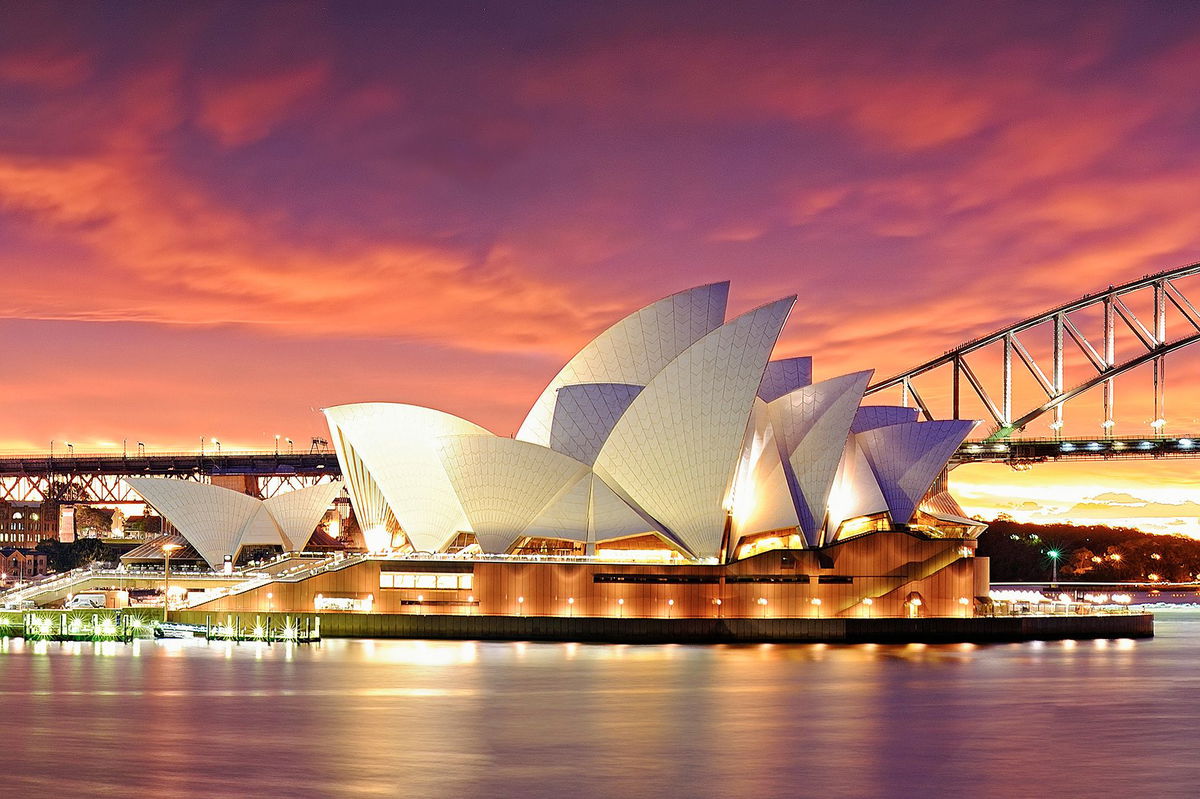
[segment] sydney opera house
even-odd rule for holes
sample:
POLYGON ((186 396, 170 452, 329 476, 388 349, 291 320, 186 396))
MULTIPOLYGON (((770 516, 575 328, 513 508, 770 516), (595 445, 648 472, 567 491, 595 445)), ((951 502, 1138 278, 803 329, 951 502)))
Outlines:
MULTIPOLYGON (((946 465, 974 425, 968 421, 919 421, 913 408, 862 404, 872 372, 857 372, 815 381, 810 357, 771 358, 795 297, 772 302, 726 321, 728 283, 715 283, 668 296, 616 322, 577 353, 537 396, 515 435, 509 438, 437 409, 372 401, 325 409, 344 482, 367 551, 337 567, 212 600, 209 610, 261 610, 264 593, 278 610, 369 610, 375 613, 638 617, 966 616, 987 593, 988 561, 973 556, 981 524, 966 517, 946 488, 946 465)), ((133 483, 213 568, 249 544, 271 543, 286 551, 300 549, 343 484, 331 483, 262 501, 220 487, 146 478, 133 483)))

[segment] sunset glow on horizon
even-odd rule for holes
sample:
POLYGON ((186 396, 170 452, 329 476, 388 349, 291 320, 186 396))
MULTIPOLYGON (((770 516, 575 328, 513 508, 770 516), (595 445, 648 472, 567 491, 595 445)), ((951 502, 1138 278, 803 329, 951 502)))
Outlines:
MULTIPOLYGON (((873 4, 660 3, 388 3, 333 4, 10 4, 0 10, 0 338, 6 343, 0 411, 0 451, 135 451, 193 451, 217 438, 225 449, 273 449, 277 436, 303 450, 327 432, 320 408, 377 399, 438 407, 510 436, 556 369, 600 330, 656 298, 710 281, 731 280, 731 316, 782 295, 800 294, 775 356, 812 355, 817 380, 869 367, 885 378, 977 337, 1087 293, 1200 259, 1200 6, 1126 3, 873 4)), ((960 467, 950 480, 967 511, 1028 521, 1121 524, 1200 537, 1200 460, 1043 464, 1021 473, 999 464, 960 467)), ((1200 434, 1200 351, 1168 359, 1167 431, 1200 434)), ((1119 387, 1123 434, 1149 435, 1148 377, 1139 371, 1119 387)), ((1082 435, 1101 435, 1094 396, 1067 412, 1082 435)), ((1041 420, 1027 434, 1049 434, 1041 420)))

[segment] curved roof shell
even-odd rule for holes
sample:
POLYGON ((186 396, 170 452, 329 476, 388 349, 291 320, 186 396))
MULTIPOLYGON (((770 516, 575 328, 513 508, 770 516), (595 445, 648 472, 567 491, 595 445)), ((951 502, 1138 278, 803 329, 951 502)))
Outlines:
POLYGON ((825 520, 828 497, 833 485, 841 455, 859 404, 873 371, 863 371, 834 378, 796 390, 768 404, 772 428, 801 530, 810 545, 817 547, 825 520))
POLYGON ((280 528, 290 550, 301 551, 306 547, 319 522, 333 502, 343 489, 344 485, 341 481, 334 481, 276 495, 262 502, 280 528))
POLYGON ((760 399, 769 403, 800 388, 812 385, 812 357, 805 356, 769 361, 767 365, 757 394, 760 399))
POLYGON ((590 465, 594 462, 613 427, 643 387, 637 385, 605 383, 584 383, 565 386, 558 390, 551 429, 550 448, 590 465))
MULTIPOLYGON (((143 478, 126 478, 125 482, 174 525, 211 567, 215 568, 223 563, 225 556, 236 556, 244 534, 251 528, 262 509, 262 502, 254 497, 227 488, 175 478, 143 478)), ((273 525, 268 515, 266 520, 257 518, 259 530, 250 530, 252 539, 262 538, 261 528, 264 523, 273 525)), ((283 543, 276 526, 275 543, 283 543)), ((251 543, 264 543, 254 539, 251 543)))
POLYGON ((265 501, 231 489, 177 478, 131 477, 125 481, 173 525, 209 565, 215 568, 222 564, 226 556, 235 558, 243 547, 256 545, 279 546, 288 551, 302 551, 321 518, 342 488, 342 483, 336 481, 278 495, 265 501))
POLYGON ((951 457, 977 423, 969 420, 947 420, 896 424, 869 430, 855 436, 868 462, 886 502, 894 524, 908 524, 917 506, 951 457))
POLYGON ((439 455, 481 549, 486 552, 506 552, 518 538, 530 534, 526 531, 543 510, 576 486, 589 472, 587 465, 543 446, 508 438, 466 435, 442 437, 439 441, 439 455))
POLYGON ((877 428, 896 424, 911 423, 918 421, 919 409, 900 406, 860 406, 851 427, 851 433, 858 433, 877 428))
MULTIPOLYGON (((339 432, 333 437, 352 450, 359 463, 352 463, 353 474, 348 479, 355 503, 370 499, 375 491, 416 550, 439 550, 459 531, 470 530, 462 505, 442 465, 438 441, 445 436, 468 435, 495 437, 483 427, 447 413, 414 405, 376 402, 336 406, 325 410, 330 426, 339 432)), ((359 521, 366 526, 385 523, 376 499, 371 519, 359 521)))
POLYGON ((720 552, 729 495, 750 413, 771 351, 795 300, 794 296, 770 303, 740 316, 701 338, 660 371, 634 400, 613 429, 595 463, 596 472, 634 507, 663 526, 683 547, 698 557, 716 556, 720 552))
POLYGON ((727 281, 697 287, 679 292, 644 307, 611 326, 590 342, 565 365, 540 394, 516 434, 517 439, 546 446, 551 446, 551 436, 558 391, 565 386, 586 383, 615 383, 644 386, 671 361, 693 343, 722 324, 726 310, 729 285, 727 281))

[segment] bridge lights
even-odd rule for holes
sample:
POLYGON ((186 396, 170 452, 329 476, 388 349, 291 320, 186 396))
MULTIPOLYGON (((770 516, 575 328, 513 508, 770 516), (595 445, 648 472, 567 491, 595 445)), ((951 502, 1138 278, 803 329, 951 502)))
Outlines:
POLYGON ((1157 431, 1164 427, 1166 422, 1164 418, 1160 417, 1153 420, 1150 424, 1151 427, 1157 431))

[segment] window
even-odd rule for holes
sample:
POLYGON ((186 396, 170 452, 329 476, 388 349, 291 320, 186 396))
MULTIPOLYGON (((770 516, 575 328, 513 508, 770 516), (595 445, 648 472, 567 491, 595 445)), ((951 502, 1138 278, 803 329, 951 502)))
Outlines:
POLYGON ((391 572, 381 571, 380 576, 380 588, 435 590, 470 590, 473 586, 473 573, 421 573, 391 572))

